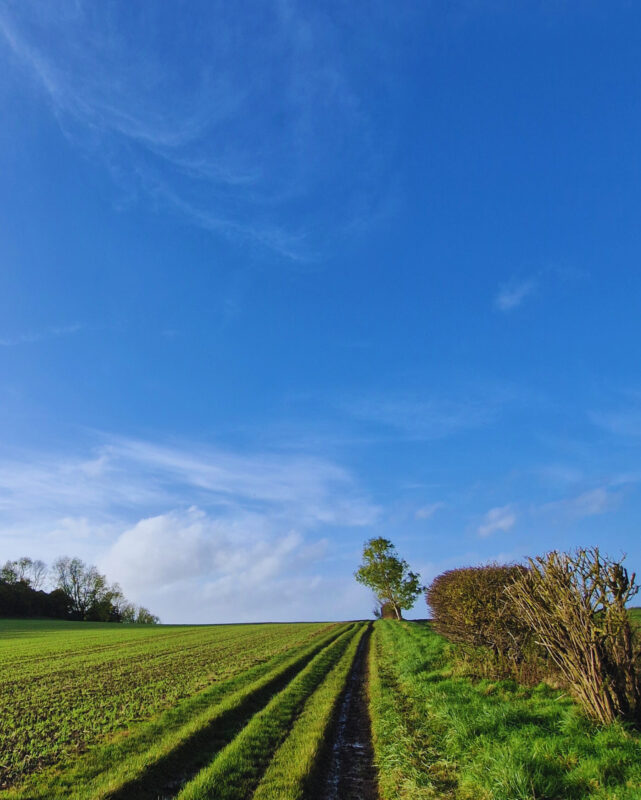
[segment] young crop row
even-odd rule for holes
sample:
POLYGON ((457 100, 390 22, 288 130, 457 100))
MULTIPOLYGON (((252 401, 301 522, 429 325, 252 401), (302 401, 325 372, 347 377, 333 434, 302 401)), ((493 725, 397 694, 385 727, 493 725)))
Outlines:
POLYGON ((26 675, 30 680, 45 678, 62 672, 66 674, 93 668, 129 666, 134 659, 144 656, 146 660, 161 667, 166 663, 179 664, 188 659, 210 657, 213 649, 232 648, 235 642, 244 650, 248 639, 257 644, 263 642, 290 641, 304 630, 310 635, 319 628, 319 624, 199 626, 169 626, 155 627, 94 624, 80 626, 76 623, 58 622, 23 621, 20 626, 21 636, 15 636, 15 621, 3 620, 0 624, 1 641, 0 650, 0 674, 13 684, 26 675))
MULTIPOLYGON (((100 625, 84 639, 72 624, 58 623, 66 627, 66 637, 58 627, 39 637, 51 654, 49 664, 37 655, 27 634, 29 625, 23 622, 23 635, 2 639, 0 665, 0 718, 3 722, 0 734, 0 789, 20 782, 49 764, 71 763, 74 758, 107 734, 130 728, 166 709, 170 717, 176 708, 209 701, 228 690, 234 691, 296 655, 316 647, 339 632, 340 626, 328 624, 232 626, 189 628, 145 628, 123 628, 114 636, 100 625)), ((34 625, 38 634, 46 626, 34 625)))
MULTIPOLYGON (((270 739, 270 748, 274 748, 291 721, 280 717, 280 733, 274 733, 274 708, 281 712, 280 702, 284 697, 286 707, 297 715, 302 703, 334 662, 339 659, 342 672, 332 670, 332 699, 336 699, 350 663, 340 656, 354 651, 350 641, 361 636, 363 625, 349 623, 330 627, 312 640, 232 678, 182 702, 156 719, 133 730, 130 735, 105 744, 74 760, 67 768, 46 771, 24 782, 20 788, 3 794, 7 798, 52 798, 67 798, 101 800, 121 800, 132 797, 140 798, 173 797, 181 786, 218 754, 226 753, 226 747, 263 715, 266 707, 272 710, 267 714, 268 726, 277 739, 270 739)), ((327 686, 323 683, 325 723, 329 721, 327 686)))
POLYGON ((286 800, 301 797, 321 750, 331 714, 355 654, 358 641, 366 629, 361 625, 347 631, 314 657, 300 673, 260 711, 251 720, 232 742, 177 795, 177 800, 244 800, 255 795, 286 800), (293 725, 292 735, 287 736, 293 725))
POLYGON ((350 671, 358 650, 367 644, 367 628, 363 626, 349 644, 344 655, 309 699, 287 738, 273 756, 252 800, 272 800, 277 797, 283 800, 301 800, 305 797, 317 796, 320 759, 329 755, 331 728, 336 716, 338 701, 346 685, 350 671))
POLYGON ((380 621, 375 624, 370 657, 370 688, 373 739, 378 769, 381 800, 417 800, 447 796, 459 800, 531 800, 535 798, 562 798, 566 800, 637 800, 641 795, 641 736, 620 722, 602 727, 588 720, 571 698, 543 684, 530 689, 511 680, 472 682, 469 678, 457 675, 449 644, 423 624, 380 621))

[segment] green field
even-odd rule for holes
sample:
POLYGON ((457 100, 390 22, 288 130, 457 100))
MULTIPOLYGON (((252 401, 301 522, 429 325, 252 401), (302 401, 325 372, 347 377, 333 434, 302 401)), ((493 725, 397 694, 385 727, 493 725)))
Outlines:
POLYGON ((621 724, 599 727, 588 721, 568 694, 542 684, 529 689, 512 681, 472 680, 457 667, 451 646, 425 623, 378 621, 369 639, 365 623, 328 623, 202 626, 148 626, 30 621, 0 621, 0 797, 10 800, 116 800, 172 798, 179 800, 317 800, 319 765, 332 740, 337 710, 360 641, 369 647, 369 704, 380 800, 420 800, 424 798, 459 800, 639 800, 641 796, 641 735, 621 724))
POLYGON ((278 750, 294 721, 300 716, 294 739, 289 742, 288 771, 281 780, 302 784, 312 767, 306 751, 296 755, 295 739, 300 736, 300 725, 314 727, 338 697, 357 642, 366 628, 362 623, 201 626, 120 626, 103 624, 26 621, 0 621, 0 777, 5 797, 26 798, 114 798, 172 796, 199 797, 224 796, 210 788, 218 773, 232 770, 235 785, 256 788, 269 762, 278 765, 278 750), (317 710, 306 724, 302 711, 311 697, 317 710))

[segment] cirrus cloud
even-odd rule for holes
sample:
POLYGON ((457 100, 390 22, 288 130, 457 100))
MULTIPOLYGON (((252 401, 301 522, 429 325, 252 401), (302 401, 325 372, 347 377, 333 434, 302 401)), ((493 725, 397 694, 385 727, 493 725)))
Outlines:
POLYGON ((511 281, 502 285, 497 294, 494 301, 495 308, 504 312, 508 312, 520 306, 528 296, 532 295, 536 291, 538 284, 534 278, 530 278, 518 281, 511 281))
POLYGON ((498 531, 506 532, 512 529, 517 519, 516 515, 511 505, 507 505, 500 507, 495 507, 489 510, 485 515, 483 521, 477 529, 478 533, 481 537, 486 537, 498 531))

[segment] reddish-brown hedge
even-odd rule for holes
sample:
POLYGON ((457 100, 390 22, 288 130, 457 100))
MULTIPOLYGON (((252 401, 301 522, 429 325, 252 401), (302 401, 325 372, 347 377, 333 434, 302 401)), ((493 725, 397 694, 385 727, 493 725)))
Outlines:
POLYGON ((450 570, 438 576, 427 589, 426 600, 432 611, 435 629, 454 642, 473 647, 487 647, 498 657, 518 664, 522 660, 524 652, 531 638, 530 629, 520 619, 506 593, 506 589, 527 571, 524 566, 491 564, 485 566, 469 567, 450 570))

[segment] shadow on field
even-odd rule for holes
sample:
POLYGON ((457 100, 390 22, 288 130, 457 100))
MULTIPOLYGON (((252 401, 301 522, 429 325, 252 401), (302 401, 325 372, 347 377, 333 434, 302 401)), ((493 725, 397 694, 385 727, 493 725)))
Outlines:
POLYGON ((259 690, 249 695, 239 706, 220 716, 210 725, 203 728, 173 750, 162 760, 149 766, 143 775, 107 795, 108 800, 170 800, 176 796, 183 786, 214 758, 219 751, 234 739, 254 715, 259 711, 302 670, 318 652, 314 650, 259 690))

